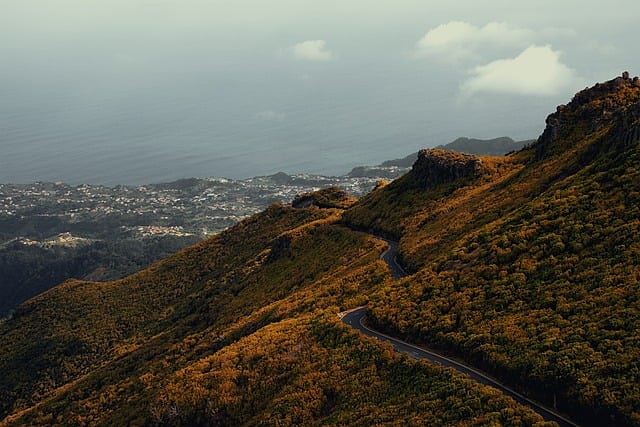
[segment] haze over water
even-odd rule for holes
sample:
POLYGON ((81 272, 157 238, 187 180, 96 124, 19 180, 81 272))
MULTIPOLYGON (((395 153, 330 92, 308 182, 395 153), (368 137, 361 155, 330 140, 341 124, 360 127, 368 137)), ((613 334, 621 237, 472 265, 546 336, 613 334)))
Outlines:
POLYGON ((239 1, 231 5, 215 1, 126 1, 94 2, 63 0, 46 4, 32 0, 9 0, 2 4, 0 23, 0 182, 63 181, 72 183, 139 184, 195 176, 250 177, 279 171, 342 174, 354 166, 403 156, 419 148, 448 142, 459 136, 535 138, 544 125, 544 118, 560 103, 564 103, 576 89, 634 67, 640 57, 628 34, 639 31, 617 14, 619 33, 593 35, 592 23, 604 13, 544 1, 556 11, 542 20, 528 17, 507 2, 488 1, 481 10, 408 1, 404 9, 391 1, 372 6, 362 0, 325 8, 317 2, 295 1, 239 1), (543 82, 537 82, 539 70, 503 85, 491 79, 501 74, 494 61, 511 59, 519 71, 529 56, 540 70, 552 70, 561 84, 546 91, 543 82), (423 39, 439 26, 446 37, 423 39), (566 26, 568 14, 582 14, 566 26), (497 28, 505 37, 491 39, 497 28))

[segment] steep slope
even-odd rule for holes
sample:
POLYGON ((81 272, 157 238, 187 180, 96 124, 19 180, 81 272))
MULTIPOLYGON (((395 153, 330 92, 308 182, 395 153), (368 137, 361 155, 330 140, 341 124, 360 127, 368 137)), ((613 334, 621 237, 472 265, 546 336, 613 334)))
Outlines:
MULTIPOLYGON (((499 162, 494 173, 458 178, 431 166, 430 172, 443 178, 431 186, 415 186, 424 176, 420 158, 409 175, 371 194, 345 214, 345 220, 361 228, 377 229, 399 238, 403 261, 416 274, 397 285, 387 285, 373 297, 371 321, 379 328, 417 342, 456 354, 522 389, 592 425, 640 425, 640 263, 640 84, 626 75, 578 93, 572 101, 547 118, 547 129, 534 145, 499 162)), ((477 161, 487 163, 493 160, 482 158, 477 161)))
MULTIPOLYGON (((108 283, 67 282, 21 306, 14 318, 0 325, 0 340, 8 344, 0 348, 1 424, 14 425, 213 425, 276 425, 414 422, 446 425, 451 423, 532 425, 542 421, 538 415, 497 392, 444 369, 411 361, 341 325, 336 315, 340 310, 366 303, 369 296, 391 278, 379 256, 385 243, 339 225, 341 209, 312 206, 301 208, 275 206, 208 241, 199 244, 125 280, 108 283)), ((331 189, 305 198, 333 206, 347 206, 352 202, 344 193, 331 189)))
MULTIPOLYGON (((0 403, 2 411, 31 404, 41 397, 41 390, 49 390, 63 385, 87 372, 92 368, 163 332, 174 323, 177 316, 184 317, 184 321, 197 322, 188 318, 199 318, 190 304, 204 293, 214 293, 211 302, 220 302, 219 307, 205 315, 216 320, 222 317, 227 306, 223 302, 231 299, 245 287, 250 285, 250 266, 261 253, 269 248, 274 238, 287 230, 308 222, 329 217, 326 212, 287 211, 280 207, 272 207, 261 215, 239 224, 233 232, 224 233, 210 241, 195 246, 138 274, 117 282, 101 283, 70 281, 42 294, 19 307, 13 318, 1 326, 2 341, 12 345, 0 347, 0 370, 4 374, 0 389, 4 397, 0 403), (237 283, 239 277, 243 277, 243 283, 237 283), (242 234, 247 234, 241 239, 237 238, 242 234)), ((199 310, 207 310, 204 304, 199 310)))

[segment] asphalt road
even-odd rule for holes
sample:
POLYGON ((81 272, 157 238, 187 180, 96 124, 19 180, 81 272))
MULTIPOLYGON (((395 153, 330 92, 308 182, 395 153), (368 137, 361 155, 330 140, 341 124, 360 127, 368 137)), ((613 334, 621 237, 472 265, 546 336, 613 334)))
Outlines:
POLYGON ((394 279, 399 279, 408 275, 408 274, 398 262, 397 258, 398 254, 398 249, 397 251, 398 244, 397 242, 375 236, 381 239, 386 241, 388 245, 387 249, 381 254, 380 258, 386 262, 394 279))
MULTIPOLYGON (((577 427, 578 425, 549 408, 528 398, 477 369, 428 349, 419 347, 374 330, 365 325, 367 307, 360 307, 341 314, 342 321, 348 325, 360 331, 364 334, 390 343, 395 350, 408 355, 413 358, 421 360, 427 360, 435 364, 454 369, 459 372, 478 382, 498 389, 518 402, 529 407, 548 421, 555 422, 561 426, 577 427)), ((393 277, 398 279, 408 275, 397 260, 397 243, 383 238, 389 245, 381 257, 387 264, 393 277)))

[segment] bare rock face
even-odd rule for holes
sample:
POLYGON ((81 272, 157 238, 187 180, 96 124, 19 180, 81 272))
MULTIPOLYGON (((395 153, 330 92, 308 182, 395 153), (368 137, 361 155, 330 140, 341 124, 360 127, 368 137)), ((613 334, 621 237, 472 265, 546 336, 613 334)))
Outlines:
POLYGON ((621 76, 604 83, 599 83, 592 87, 583 90, 577 93, 569 104, 558 106, 556 112, 548 116, 544 132, 532 146, 535 150, 535 160, 543 159, 568 148, 571 143, 574 134, 584 136, 596 131, 608 124, 622 111, 640 100, 640 81, 639 77, 630 78, 629 73, 625 71, 621 76))
POLYGON ((636 145, 640 144, 640 101, 639 101, 619 111, 614 117, 612 129, 606 140, 610 147, 600 147, 603 148, 612 148, 624 150, 636 145))
POLYGON ((417 159, 413 166, 411 173, 414 179, 421 188, 432 188, 440 184, 451 183, 463 179, 475 178, 479 177, 485 173, 486 169, 481 159, 475 156, 456 152, 438 149, 426 149, 420 151, 417 159))

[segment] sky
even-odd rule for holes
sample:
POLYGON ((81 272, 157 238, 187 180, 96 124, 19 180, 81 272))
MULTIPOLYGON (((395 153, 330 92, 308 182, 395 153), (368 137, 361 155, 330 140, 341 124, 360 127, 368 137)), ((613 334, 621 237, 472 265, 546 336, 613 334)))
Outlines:
POLYGON ((410 153, 421 147, 443 144, 459 136, 535 138, 544 127, 544 117, 580 89, 624 72, 639 73, 640 5, 637 1, 512 1, 306 0, 55 0, 3 0, 0 6, 0 182, 27 182, 41 179, 109 183, 136 183, 195 175, 251 176, 284 170, 290 172, 341 173, 358 164, 369 164, 410 153))

